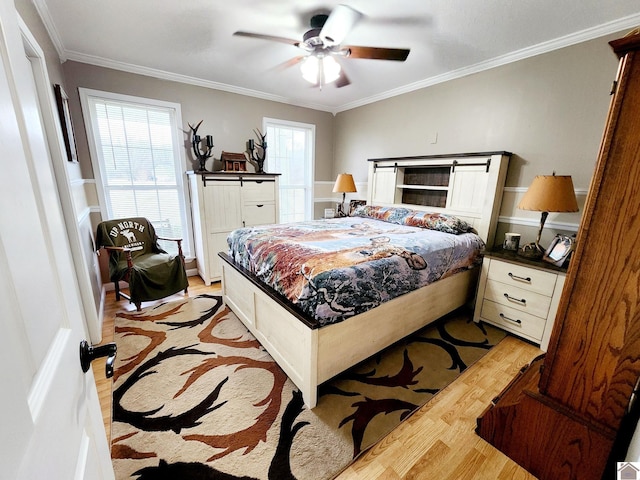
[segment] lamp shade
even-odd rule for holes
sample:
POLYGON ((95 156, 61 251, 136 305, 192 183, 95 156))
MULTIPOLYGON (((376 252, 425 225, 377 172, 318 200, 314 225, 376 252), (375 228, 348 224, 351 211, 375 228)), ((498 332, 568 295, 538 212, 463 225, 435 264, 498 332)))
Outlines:
POLYGON ((518 209, 545 212, 574 212, 578 211, 578 207, 571 176, 565 176, 547 175, 545 176, 536 176, 525 194, 518 204, 518 209))
POLYGON ((332 191, 335 193, 342 193, 357 192, 353 177, 351 174, 343 173, 338 175, 332 191))

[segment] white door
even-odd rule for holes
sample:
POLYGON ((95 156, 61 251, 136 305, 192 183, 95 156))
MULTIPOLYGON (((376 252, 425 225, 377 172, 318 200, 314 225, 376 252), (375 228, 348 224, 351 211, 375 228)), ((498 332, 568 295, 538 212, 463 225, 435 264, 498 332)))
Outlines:
POLYGON ((0 350, 0 410, 2 417, 0 432, 0 479, 110 479, 114 478, 92 372, 83 375, 79 361, 79 343, 87 336, 78 286, 39 112, 30 66, 26 59, 13 2, 9 0, 0 0, 0 328, 2 339, 0 350))

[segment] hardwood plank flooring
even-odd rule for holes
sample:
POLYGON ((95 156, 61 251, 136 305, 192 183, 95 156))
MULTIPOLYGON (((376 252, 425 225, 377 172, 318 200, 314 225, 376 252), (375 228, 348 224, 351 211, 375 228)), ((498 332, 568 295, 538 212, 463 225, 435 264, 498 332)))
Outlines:
MULTIPOLYGON (((362 455, 338 476, 336 480, 380 480, 417 479, 460 480, 470 479, 483 480, 536 480, 532 475, 475 434, 476 420, 492 401, 515 376, 521 368, 542 352, 539 349, 510 335, 478 362, 470 367, 454 382, 440 392, 435 397, 371 449, 362 455)), ((107 436, 110 442, 112 381, 104 375, 104 358, 92 364, 100 399, 107 436)), ((116 302, 114 292, 108 292, 106 297, 103 330, 103 343, 112 342, 114 337, 114 320, 116 312, 123 310, 135 311, 135 306, 126 300, 116 302)), ((189 277, 189 296, 221 290, 219 283, 207 287, 199 277, 189 277)), ((169 298, 182 298, 181 293, 169 298)), ((143 307, 154 304, 148 301, 143 307)))

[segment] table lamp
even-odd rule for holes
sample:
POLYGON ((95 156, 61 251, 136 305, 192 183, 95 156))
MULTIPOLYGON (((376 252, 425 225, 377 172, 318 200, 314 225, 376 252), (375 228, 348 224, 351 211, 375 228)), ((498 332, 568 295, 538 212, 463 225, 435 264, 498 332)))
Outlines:
POLYGON ((540 245, 540 241, 543 228, 549 212, 577 212, 578 208, 571 176, 556 176, 554 171, 552 175, 540 176, 536 176, 525 194, 517 206, 519 209, 542 212, 539 228, 536 241, 523 247, 519 253, 524 256, 538 258, 543 256, 545 250, 540 245))
POLYGON ((344 210, 344 204, 346 197, 346 193, 350 193, 357 192, 353 178, 352 174, 340 173, 337 178, 332 191, 335 193, 343 193, 342 203, 338 205, 338 216, 342 217, 347 215, 344 210))

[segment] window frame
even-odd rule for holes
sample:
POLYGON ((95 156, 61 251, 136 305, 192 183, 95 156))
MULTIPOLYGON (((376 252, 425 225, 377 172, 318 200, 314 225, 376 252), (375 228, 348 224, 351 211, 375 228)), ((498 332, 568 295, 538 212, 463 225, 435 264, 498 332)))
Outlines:
MULTIPOLYGON (((288 127, 295 128, 307 131, 307 139, 309 143, 307 146, 310 164, 309 169, 309 173, 308 186, 304 188, 308 190, 306 195, 305 210, 305 220, 311 220, 314 218, 315 178, 315 159, 316 125, 307 123, 273 118, 267 117, 263 117, 263 132, 266 133, 268 126, 283 127, 288 127)), ((266 165, 265 168, 268 172, 271 167, 266 167, 270 165, 269 150, 267 149, 266 165)), ((282 201, 280 201, 280 215, 282 211, 282 201)), ((282 191, 282 180, 279 187, 282 191)), ((267 137, 267 144, 269 144, 269 138, 267 137)))
POLYGON ((182 244, 183 253, 186 261, 191 261, 195 258, 190 200, 186 180, 186 166, 185 149, 181 147, 185 141, 179 137, 182 123, 181 105, 177 103, 135 96, 79 87, 79 94, 90 156, 96 187, 101 216, 104 220, 108 218, 107 203, 100 162, 101 154, 97 149, 97 143, 94 132, 98 131, 97 120, 92 113, 89 101, 91 97, 103 100, 120 102, 139 105, 145 108, 164 108, 172 111, 171 117, 173 136, 174 153, 176 160, 176 186, 181 195, 183 215, 185 223, 183 230, 185 234, 182 244))

